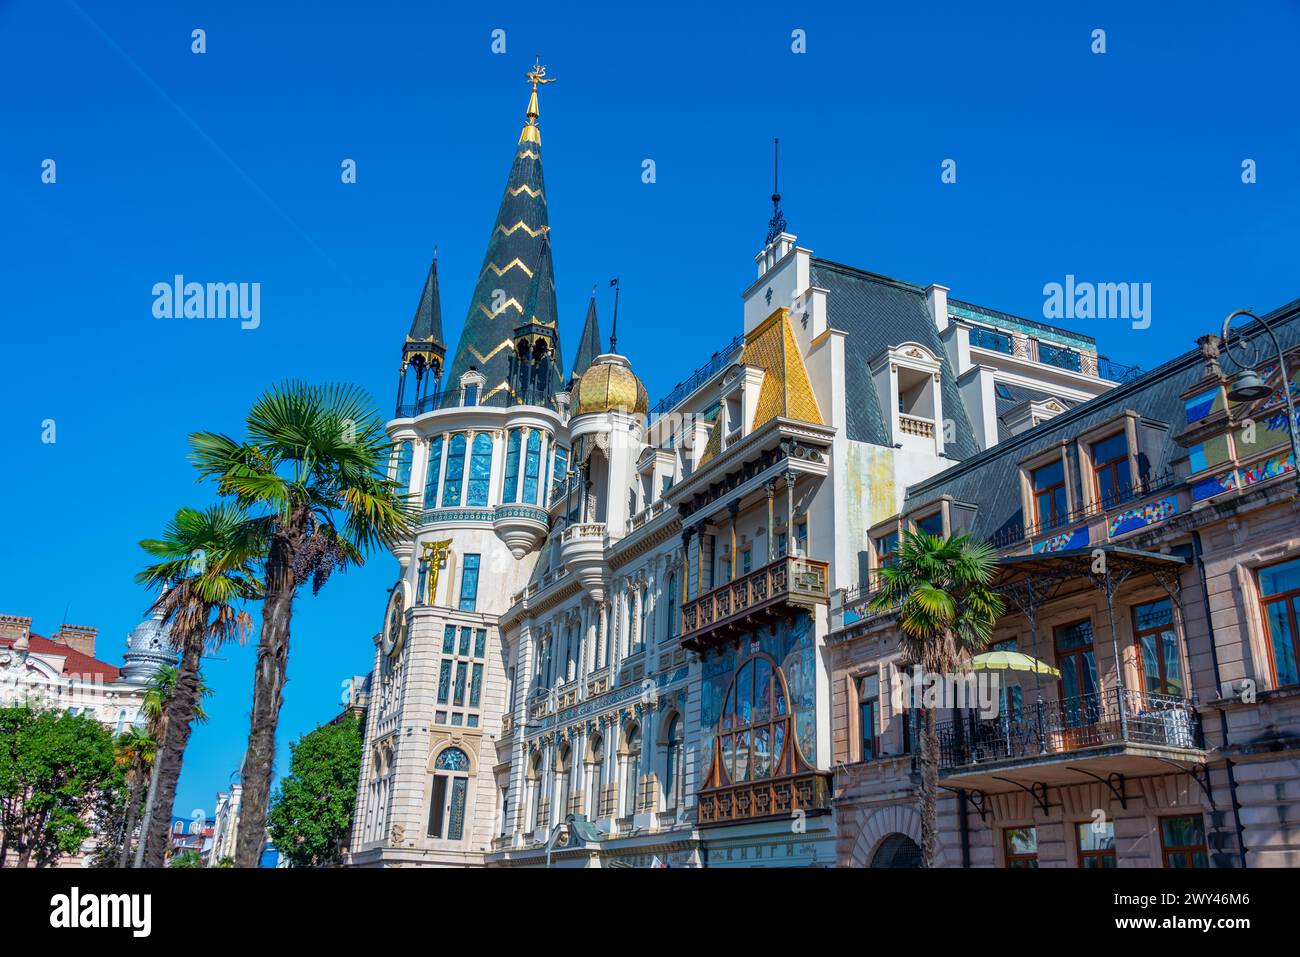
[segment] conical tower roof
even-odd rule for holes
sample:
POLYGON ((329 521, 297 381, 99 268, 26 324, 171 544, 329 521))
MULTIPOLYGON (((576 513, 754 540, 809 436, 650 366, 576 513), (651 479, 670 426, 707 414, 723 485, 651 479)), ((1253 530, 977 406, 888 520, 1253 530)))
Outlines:
POLYGON ((424 368, 433 370, 435 374, 440 374, 445 353, 445 345, 443 340, 436 249, 435 251, 417 307, 403 350, 403 367, 418 357, 423 360, 424 368))
POLYGON ((570 376, 571 383, 577 380, 592 364, 597 356, 602 353, 602 343, 597 315, 595 292, 593 288, 573 367, 570 376))
MULTIPOLYGON (((527 75, 532 85, 525 125, 519 138, 508 179, 446 385, 446 391, 454 397, 461 376, 473 367, 487 378, 480 401, 485 404, 507 404, 518 399, 512 376, 515 329, 532 321, 529 303, 535 301, 537 321, 547 323, 558 343, 558 331, 554 302, 554 277, 545 233, 549 230, 541 156, 541 139, 538 120, 537 85, 552 81, 545 77, 545 67, 537 66, 527 75)), ((562 386, 558 350, 542 361, 551 367, 537 372, 531 379, 545 383, 546 399, 562 386)))

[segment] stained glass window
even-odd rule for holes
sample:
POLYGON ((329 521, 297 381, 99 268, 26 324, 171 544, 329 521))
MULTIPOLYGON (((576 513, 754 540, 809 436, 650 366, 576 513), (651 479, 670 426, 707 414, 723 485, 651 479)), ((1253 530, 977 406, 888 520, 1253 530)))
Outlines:
POLYGON ((710 775, 710 784, 714 787, 789 773, 793 768, 793 757, 787 753, 786 742, 790 739, 785 684, 781 671, 769 657, 760 654, 750 657, 738 668, 723 705, 716 748, 717 762, 710 775))
POLYGON ((441 471, 443 447, 444 443, 442 436, 437 436, 430 442, 423 502, 426 508, 437 508, 437 493, 441 471))
POLYGON ((469 760, 465 752, 457 748, 452 747, 446 749, 439 754, 435 764, 436 770, 457 771, 468 771, 470 766, 469 760))
POLYGON ((441 505, 445 507, 455 507, 461 505, 461 498, 466 449, 466 436, 462 433, 456 433, 449 442, 446 463, 446 474, 441 505))
POLYGON ((529 504, 537 504, 539 474, 541 434, 537 429, 529 432, 526 449, 523 490, 522 501, 529 504))
POLYGON ((476 601, 480 564, 480 556, 475 554, 464 555, 464 560, 459 605, 459 609, 463 611, 474 611, 476 607, 476 601))
POLYGON ((517 494, 521 430, 514 429, 509 432, 507 443, 507 448, 502 501, 506 503, 514 503, 517 499, 517 494))
POLYGON ((470 473, 466 495, 466 505, 483 507, 488 504, 492 456, 492 438, 489 433, 483 432, 475 435, 473 443, 470 464, 470 473))

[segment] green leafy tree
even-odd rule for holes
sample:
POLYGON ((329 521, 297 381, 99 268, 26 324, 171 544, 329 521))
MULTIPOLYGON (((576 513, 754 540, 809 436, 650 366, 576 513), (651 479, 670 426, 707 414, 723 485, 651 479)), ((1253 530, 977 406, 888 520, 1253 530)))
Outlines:
POLYGON ((178 781, 201 694, 200 662, 205 649, 244 638, 253 622, 239 604, 260 595, 260 585, 254 573, 255 564, 261 557, 262 542, 243 510, 236 503, 223 503, 201 511, 189 508, 179 509, 160 538, 141 541, 140 546, 157 561, 136 574, 136 581, 162 590, 151 609, 171 625, 171 640, 181 653, 173 684, 164 699, 150 798, 136 861, 144 867, 163 867, 169 847, 169 831, 178 781))
POLYGON ((229 495, 252 513, 266 550, 261 632, 255 669, 249 738, 242 771, 244 789, 235 859, 238 867, 257 867, 262 849, 275 753, 275 739, 287 673, 292 607, 299 588, 310 579, 315 594, 335 571, 363 563, 370 550, 393 542, 411 530, 416 512, 408 494, 386 475, 393 447, 368 395, 352 386, 316 386, 293 382, 275 387, 258 399, 247 416, 247 441, 207 432, 190 435, 192 458, 201 475, 217 479, 220 494, 229 495))
POLYGON ((191 849, 187 849, 173 856, 168 865, 169 868, 203 868, 204 864, 201 856, 198 851, 191 849))
POLYGON ((349 715, 338 723, 317 728, 292 745, 289 775, 282 779, 268 815, 269 832, 275 845, 294 867, 316 867, 339 863, 350 832, 355 806, 362 751, 362 724, 355 716, 349 715))
MULTIPOLYGON (((896 612, 902 635, 902 646, 907 657, 931 675, 951 674, 963 660, 987 646, 996 622, 1005 609, 1002 600, 991 588, 997 556, 991 547, 960 535, 948 539, 908 531, 891 565, 880 568, 880 588, 869 604, 874 611, 896 612)), ((921 744, 922 866, 929 868, 937 864, 938 735, 935 708, 925 708, 921 744)))
POLYGON ((123 788, 125 775, 117 762, 112 734, 98 722, 86 716, 18 707, 0 709, 0 867, 13 854, 19 867, 51 865, 60 855, 76 852, 92 833, 90 820, 107 793, 123 788))

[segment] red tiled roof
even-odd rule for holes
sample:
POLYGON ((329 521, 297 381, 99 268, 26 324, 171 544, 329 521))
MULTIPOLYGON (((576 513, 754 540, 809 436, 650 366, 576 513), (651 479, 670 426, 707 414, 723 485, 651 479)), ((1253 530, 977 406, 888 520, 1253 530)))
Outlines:
MULTIPOLYGON (((29 637, 29 649, 32 653, 64 656, 63 674, 84 676, 89 675, 99 677, 106 683, 118 680, 120 668, 86 655, 68 646, 33 633, 29 637)), ((0 638, 0 648, 12 647, 15 638, 0 638)))

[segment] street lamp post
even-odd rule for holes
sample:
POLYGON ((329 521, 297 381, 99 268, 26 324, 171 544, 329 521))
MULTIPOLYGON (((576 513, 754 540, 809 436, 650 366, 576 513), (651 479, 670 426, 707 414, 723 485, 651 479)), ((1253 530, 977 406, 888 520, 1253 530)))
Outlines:
MULTIPOLYGON (((1263 398, 1271 394, 1272 390, 1255 369, 1254 352, 1249 357, 1251 361, 1244 361, 1231 352, 1230 327, 1232 321, 1239 316, 1247 316, 1254 320, 1268 335, 1277 353, 1281 383, 1287 414, 1287 431, 1292 453, 1293 469, 1298 491, 1300 491, 1300 447, 1297 443, 1297 421, 1294 402, 1291 395, 1290 378, 1283 349, 1276 335, 1267 322, 1249 310, 1241 309, 1231 313, 1224 320, 1220 339, 1223 351, 1232 357, 1239 370, 1234 376, 1227 393, 1229 399, 1235 401, 1251 401, 1263 398)), ((1243 344, 1240 335, 1236 343, 1239 347, 1243 344)))

